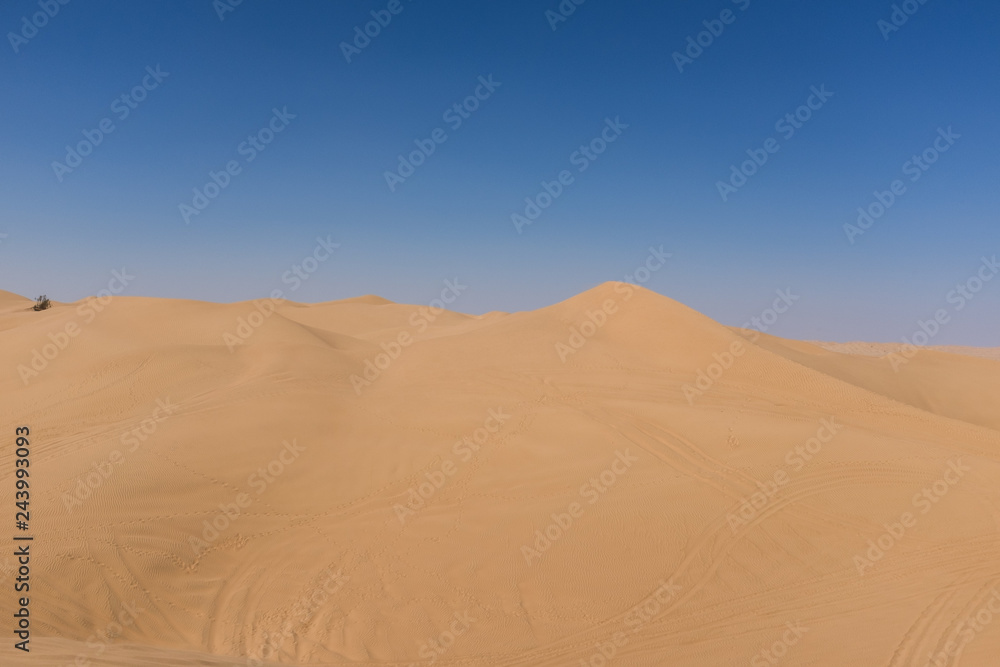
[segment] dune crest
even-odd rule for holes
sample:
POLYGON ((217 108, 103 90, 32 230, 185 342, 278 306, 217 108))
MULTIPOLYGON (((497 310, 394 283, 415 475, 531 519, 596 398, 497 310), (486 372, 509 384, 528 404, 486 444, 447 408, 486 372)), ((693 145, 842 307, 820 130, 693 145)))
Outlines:
MULTIPOLYGON (((779 646, 788 665, 922 665, 957 636, 998 587, 1000 475, 1000 361, 923 349, 897 372, 885 358, 731 329, 672 299, 631 284, 609 282, 539 310, 474 316, 366 296, 320 304, 274 303, 266 299, 230 304, 121 296, 89 315, 84 301, 39 313, 22 312, 32 301, 0 291, 0 419, 32 429, 32 514, 38 528, 33 562, 31 663, 4 642, 0 663, 62 667, 81 655, 95 666, 424 664, 523 667, 609 663, 637 667, 670 664, 769 664, 763 653, 779 646), (131 621, 109 633, 124 613, 131 621)), ((963 645, 962 665, 989 665, 1000 650, 1000 634, 988 628, 963 645)), ((0 471, 15 469, 10 447, 0 450, 0 471)), ((13 598, 3 595, 0 614, 12 619, 13 598)), ((0 556, 0 583, 12 577, 0 556)))

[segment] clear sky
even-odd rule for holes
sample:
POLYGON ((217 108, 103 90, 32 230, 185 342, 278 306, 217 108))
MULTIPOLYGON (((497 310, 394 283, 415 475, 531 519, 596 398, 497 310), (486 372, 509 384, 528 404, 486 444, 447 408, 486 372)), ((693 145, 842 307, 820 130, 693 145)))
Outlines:
POLYGON ((453 308, 470 313, 541 308, 607 280, 638 279, 652 247, 672 256, 642 284, 723 322, 737 326, 768 309, 780 288, 800 297, 770 332, 794 338, 900 340, 942 308, 951 316, 934 343, 1000 346, 1000 279, 987 282, 969 299, 950 292, 982 272, 981 258, 998 255, 1000 7, 994 0, 901 2, 849 0, 834 2, 719 0, 678 3, 596 0, 473 2, 414 0, 359 2, 234 0, 110 1, 9 0, 0 7, 0 235, 0 289, 71 302, 106 287, 115 269, 134 275, 124 294, 232 301, 263 297, 277 288, 296 301, 316 302, 374 293, 399 302, 428 303, 451 279, 467 286, 453 308), (318 236, 341 245, 295 290, 281 278, 315 252, 318 236), (860 206, 877 213, 885 211, 856 228, 860 206), (533 216, 531 224, 515 225, 511 215, 533 216))

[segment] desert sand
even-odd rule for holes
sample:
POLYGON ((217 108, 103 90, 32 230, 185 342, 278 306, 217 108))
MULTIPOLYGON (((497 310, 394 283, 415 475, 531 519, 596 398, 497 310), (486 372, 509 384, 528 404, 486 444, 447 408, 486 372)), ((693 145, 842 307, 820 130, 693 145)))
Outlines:
POLYGON ((31 428, 31 652, 14 650, 13 546, 0 557, 1 664, 18 666, 353 665, 713 667, 728 666, 994 667, 1000 652, 1000 368, 995 351, 922 349, 896 368, 888 359, 900 346, 812 344, 728 328, 669 298, 624 283, 607 283, 539 311, 472 316, 366 297, 318 304, 251 302, 227 304, 131 297, 63 304, 34 313, 29 299, 0 291, 0 425, 0 491, 10 527, 14 519, 14 428, 31 428))

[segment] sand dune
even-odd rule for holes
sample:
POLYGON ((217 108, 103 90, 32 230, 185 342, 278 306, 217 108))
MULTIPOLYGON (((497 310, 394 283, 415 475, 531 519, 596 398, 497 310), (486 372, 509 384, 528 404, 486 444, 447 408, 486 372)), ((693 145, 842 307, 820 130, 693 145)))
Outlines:
MULTIPOLYGON (((888 356, 899 348, 855 348, 790 341, 724 326, 675 301, 625 283, 608 283, 538 311, 474 316, 366 297, 311 305, 261 301, 226 304, 130 297, 65 304, 34 313, 29 299, 0 291, 0 416, 9 436, 0 454, 2 497, 13 508, 14 427, 32 430, 31 654, 15 650, 9 631, 0 651, 2 665, 215 665, 405 665, 500 666, 599 665, 994 666, 1000 640, 1000 361, 962 350, 922 349, 895 370, 888 356)), ((13 557, 0 558, 0 615, 12 619, 13 557)))

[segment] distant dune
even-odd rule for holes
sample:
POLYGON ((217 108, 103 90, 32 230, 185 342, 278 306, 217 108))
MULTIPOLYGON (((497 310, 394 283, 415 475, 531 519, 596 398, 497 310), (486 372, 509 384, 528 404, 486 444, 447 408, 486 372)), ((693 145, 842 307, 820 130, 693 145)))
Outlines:
MULTIPOLYGON (((0 455, 1 494, 13 522, 14 427, 31 427, 31 653, 15 650, 10 629, 0 649, 2 665, 153 667, 166 665, 569 666, 994 666, 1000 647, 1000 353, 966 348, 925 348, 908 355, 896 344, 799 342, 726 327, 671 299, 626 283, 605 283, 560 303, 534 311, 473 316, 369 296, 311 305, 266 300, 228 304, 132 297, 65 303, 34 313, 31 299, 0 291, 0 417, 6 432, 0 455)), ((16 562, 9 548, 0 559, 0 614, 12 628, 16 562)))

